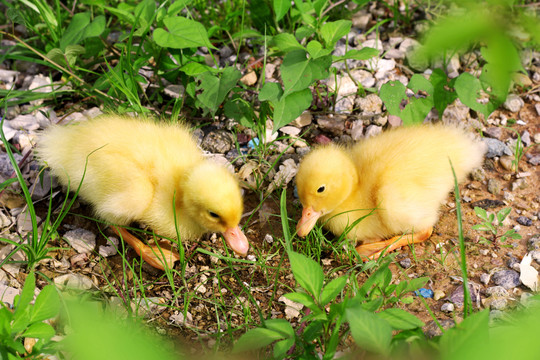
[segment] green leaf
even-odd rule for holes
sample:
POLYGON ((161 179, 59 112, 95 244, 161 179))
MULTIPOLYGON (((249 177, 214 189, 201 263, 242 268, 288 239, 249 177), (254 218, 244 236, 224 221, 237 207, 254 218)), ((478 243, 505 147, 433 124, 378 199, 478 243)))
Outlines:
POLYGON ((256 328, 248 331, 240 337, 233 347, 233 353, 235 353, 257 349, 262 348, 268 345, 277 340, 280 340, 286 338, 281 333, 274 330, 269 329, 265 328, 256 328))
POLYGON ((484 220, 487 220, 487 211, 484 209, 480 207, 474 207, 474 211, 478 217, 479 217, 484 220))
POLYGON ((313 99, 310 89, 304 89, 304 90, 292 93, 286 96, 282 96, 280 100, 276 103, 273 103, 274 107, 273 119, 274 121, 274 132, 291 122, 303 113, 310 106, 313 99))
POLYGON ((204 64, 199 63, 195 62, 190 62, 180 67, 180 71, 184 72, 186 75, 191 76, 196 76, 206 72, 210 72, 212 73, 216 71, 216 70, 204 64))
POLYGON ((400 106, 402 101, 408 99, 406 93, 406 88, 401 82, 397 81, 391 81, 382 85, 381 87, 379 96, 384 103, 389 113, 396 116, 400 116, 401 112, 400 106))
POLYGON ((176 15, 188 6, 193 0, 177 0, 171 4, 167 10, 167 15, 172 16, 176 15))
POLYGON ((288 321, 284 319, 270 319, 265 321, 265 327, 268 329, 273 330, 280 333, 284 336, 289 337, 294 337, 295 335, 294 329, 288 321))
POLYGON ((425 324, 415 316, 404 310, 397 308, 390 308, 376 314, 381 318, 388 322, 393 329, 394 330, 408 330, 423 327, 425 324))
POLYGON ((31 320, 33 322, 41 321, 55 317, 59 313, 60 307, 60 299, 55 287, 50 284, 42 289, 39 295, 37 297, 33 309, 31 320))
POLYGON ((469 316, 455 327, 447 330, 441 337, 439 342, 440 348, 440 352, 443 356, 443 359, 460 359, 470 358, 461 356, 462 353, 467 353, 469 349, 476 347, 480 344, 487 344, 489 340, 489 310, 487 309, 469 316))
POLYGON ((279 100, 283 93, 283 91, 279 83, 271 82, 266 82, 262 87, 259 93, 258 98, 260 101, 267 101, 274 102, 279 100))
POLYGON ((293 346, 295 342, 295 337, 290 337, 292 338, 287 338, 282 340, 275 343, 274 348, 273 355, 274 353, 274 358, 279 359, 284 358, 288 350, 293 346))
POLYGON ((19 311, 15 312, 11 326, 11 332, 17 334, 21 333, 24 330, 30 325, 31 321, 30 322, 31 316, 31 307, 26 307, 23 311, 19 311))
POLYGON ((202 94, 197 99, 213 114, 215 113, 229 92, 236 84, 242 75, 240 71, 232 67, 226 67, 221 75, 221 79, 209 72, 199 75, 199 79, 201 80, 201 87, 203 90, 202 94))
POLYGON ((429 96, 433 94, 433 84, 422 75, 418 74, 414 74, 411 78, 407 86, 410 89, 416 94, 422 91, 426 92, 429 96))
POLYGON ((365 350, 379 354, 386 355, 390 353, 390 345, 392 338, 392 327, 385 321, 378 317, 373 313, 366 311, 359 307, 355 307, 353 308, 347 308, 346 311, 347 320, 351 329, 351 333, 357 345, 365 350))
POLYGON ((339 40, 343 37, 348 34, 352 26, 352 22, 348 20, 337 20, 339 21, 329 22, 325 23, 321 28, 321 36, 323 39, 327 48, 333 48, 337 42, 339 40))
POLYGON ((28 328, 22 335, 24 337, 28 337, 42 339, 49 339, 55 335, 55 331, 51 325, 41 322, 31 324, 28 328))
POLYGON ((98 16, 91 22, 91 15, 88 11, 83 13, 76 13, 73 17, 68 27, 65 31, 60 41, 60 50, 65 51, 67 46, 72 45, 77 45, 85 39, 91 37, 95 37, 101 35, 105 30, 105 18, 102 14, 98 16))
POLYGON ((453 84, 450 83, 445 73, 440 69, 435 69, 430 77, 430 81, 433 87, 433 99, 434 105, 438 112, 441 117, 444 111, 448 105, 452 103, 457 97, 456 93, 453 89, 453 84))
POLYGON ((308 59, 306 56, 306 51, 301 49, 290 51, 284 58, 281 67, 281 73, 285 94, 289 94, 296 91, 307 89, 314 81, 326 78, 329 74, 328 70, 331 64, 331 56, 325 56, 315 59, 308 59))
POLYGON ((281 33, 273 37, 272 41, 279 50, 285 52, 290 52, 291 50, 298 49, 303 49, 303 48, 293 35, 286 33, 281 33))
POLYGON ((288 254, 293 274, 298 284, 310 293, 313 297, 318 298, 323 285, 324 274, 320 265, 313 260, 301 254, 291 251, 288 254))
POLYGON ((407 283, 406 290, 407 292, 412 291, 418 290, 419 289, 426 285, 429 280, 429 277, 418 277, 420 278, 415 278, 408 281, 407 283))
POLYGON ((320 296, 320 306, 324 306, 333 300, 335 300, 336 296, 341 292, 347 283, 347 276, 342 276, 334 279, 325 286, 320 296))
POLYGON ((206 30, 202 24, 196 21, 182 17, 168 17, 164 19, 164 23, 168 30, 168 31, 162 28, 158 28, 154 30, 153 36, 156 43, 162 47, 167 47, 176 49, 195 48, 205 46, 209 48, 216 49, 210 42, 206 30))
POLYGON ((331 54, 332 50, 330 49, 325 49, 323 48, 321 43, 315 40, 312 40, 307 44, 306 49, 308 52, 311 58, 316 59, 323 56, 327 56, 331 54))
POLYGON ((232 118, 242 125, 249 128, 253 128, 255 124, 255 115, 251 105, 239 96, 227 101, 224 106, 224 112, 227 117, 232 118))
POLYGON ((511 207, 507 207, 500 210, 496 215, 499 226, 500 226, 510 213, 512 209, 511 207))
POLYGON ((372 58, 378 56, 379 52, 377 49, 372 48, 368 47, 363 48, 359 50, 355 49, 350 50, 345 53, 345 55, 339 56, 334 58, 334 61, 340 61, 349 59, 358 60, 367 60, 372 58))
POLYGON ((485 104, 478 102, 480 95, 483 90, 480 80, 468 73, 463 73, 456 79, 454 87, 461 102, 472 109, 483 114, 486 118, 496 109, 496 105, 490 101, 485 104))
POLYGON ((305 293, 299 292, 292 292, 294 293, 290 293, 284 294, 284 297, 290 300, 301 304, 311 309, 313 309, 318 308, 318 307, 315 302, 311 296, 305 293))
POLYGON ((274 0, 273 2, 273 6, 276 19, 276 22, 280 21, 287 13, 291 7, 291 0, 274 0))
POLYGON ((30 303, 34 297, 35 283, 35 276, 33 272, 30 272, 27 277, 24 284, 23 289, 18 302, 15 306, 15 310, 14 314, 16 315, 20 312, 24 311, 30 303))

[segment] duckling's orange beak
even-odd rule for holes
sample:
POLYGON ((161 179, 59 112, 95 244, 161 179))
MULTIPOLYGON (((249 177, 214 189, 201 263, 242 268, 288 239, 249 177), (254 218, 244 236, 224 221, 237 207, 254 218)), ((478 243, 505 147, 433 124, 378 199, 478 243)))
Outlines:
POLYGON ((298 223, 296 227, 297 233, 300 237, 305 237, 312 229, 322 214, 322 212, 318 212, 314 211, 313 207, 310 206, 303 208, 302 216, 298 223))
POLYGON ((249 248, 249 243, 245 235, 242 231, 239 226, 227 229, 223 234, 224 237, 229 247, 236 253, 242 256, 246 256, 248 252, 249 248))

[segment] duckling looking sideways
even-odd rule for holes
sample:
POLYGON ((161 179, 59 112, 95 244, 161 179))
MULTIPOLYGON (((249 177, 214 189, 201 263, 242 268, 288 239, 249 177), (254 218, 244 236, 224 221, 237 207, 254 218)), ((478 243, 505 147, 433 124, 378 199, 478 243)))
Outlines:
MULTIPOLYGON (((113 115, 107 115, 69 126, 52 126, 41 135, 37 149, 38 155, 51 169, 63 185, 75 190, 82 180, 79 196, 93 206, 98 216, 112 224, 127 225, 136 220, 151 227, 157 234, 172 238, 177 238, 176 223, 181 240, 195 238, 207 232, 221 232, 229 246, 238 254, 246 255, 250 246, 239 226, 243 205, 240 189, 237 180, 223 167, 205 159, 187 129, 177 125, 158 123, 148 119, 137 119, 113 115)), ((162 257, 154 258, 164 249, 151 249, 126 231, 117 230, 124 239, 134 246, 147 262, 156 267, 163 268, 162 257)), ((166 259, 170 267, 178 255, 172 255, 173 259, 166 259)))
POLYGON ((430 235, 438 217, 438 210, 454 183, 450 160, 459 182, 471 171, 481 165, 485 150, 484 145, 462 129, 443 125, 418 126, 398 128, 364 140, 350 148, 333 145, 319 147, 308 154, 301 162, 296 179, 299 197, 303 207, 302 217, 297 226, 297 233, 302 237, 307 235, 319 219, 332 232, 339 235, 352 226, 354 222, 363 217, 348 233, 347 237, 361 243, 356 250, 362 255, 377 258, 384 251, 390 251, 412 242, 425 241, 430 235))

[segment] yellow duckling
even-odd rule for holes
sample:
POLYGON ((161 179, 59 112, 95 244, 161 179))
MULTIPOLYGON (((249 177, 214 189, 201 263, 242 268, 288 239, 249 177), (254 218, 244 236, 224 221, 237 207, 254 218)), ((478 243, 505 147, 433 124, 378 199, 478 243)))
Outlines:
MULTIPOLYGON (((177 238, 176 226, 182 240, 197 238, 207 232, 221 232, 230 247, 238 254, 246 255, 250 244, 238 225, 244 208, 238 181, 223 167, 205 159, 187 129, 176 125, 157 123, 148 119, 135 119, 123 116, 107 115, 69 126, 52 126, 41 135, 37 149, 38 155, 50 168, 64 186, 69 186, 70 190, 77 189, 82 180, 79 196, 94 207, 97 215, 108 222, 125 226, 136 220, 151 227, 157 234, 172 238, 177 238)), ((153 266, 163 269, 163 258, 158 256, 162 250, 169 267, 179 256, 162 249, 150 248, 123 229, 115 229, 127 241, 153 266)))
POLYGON ((391 251, 412 242, 423 242, 431 235, 433 226, 438 218, 438 209, 455 183, 449 160, 454 168, 458 181, 463 180, 467 174, 482 163, 485 150, 484 144, 460 128, 441 125, 429 125, 399 128, 362 141, 350 148, 333 145, 319 147, 308 154, 301 162, 296 179, 299 197, 303 207, 302 217, 297 225, 297 234, 302 237, 307 235, 319 219, 332 232, 339 235, 352 226, 354 222, 363 217, 348 233, 347 237, 362 244, 355 249, 362 255, 377 259, 383 251, 391 251))

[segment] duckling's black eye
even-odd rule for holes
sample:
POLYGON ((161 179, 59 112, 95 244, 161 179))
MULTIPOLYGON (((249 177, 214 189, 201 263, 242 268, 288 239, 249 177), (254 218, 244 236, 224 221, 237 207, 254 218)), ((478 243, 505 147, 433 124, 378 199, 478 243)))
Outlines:
POLYGON ((325 186, 323 185, 321 186, 317 189, 318 194, 319 193, 321 193, 325 191, 325 186))
POLYGON ((218 214, 211 211, 209 211, 209 215, 212 217, 217 219, 218 217, 219 219, 219 215, 218 214))

